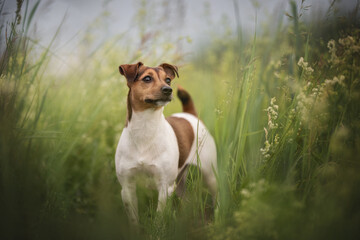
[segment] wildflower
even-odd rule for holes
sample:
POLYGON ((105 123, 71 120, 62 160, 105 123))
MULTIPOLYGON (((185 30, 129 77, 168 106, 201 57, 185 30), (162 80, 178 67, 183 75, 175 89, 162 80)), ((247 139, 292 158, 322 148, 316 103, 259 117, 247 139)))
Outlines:
POLYGON ((335 49, 336 52, 336 47, 335 40, 331 39, 328 43, 327 46, 329 50, 330 54, 332 51, 333 53, 335 49))
POLYGON ((342 38, 341 40, 341 37, 338 41, 341 45, 345 47, 349 47, 355 44, 355 40, 352 38, 354 37, 348 36, 346 38, 342 38))
POLYGON ((216 115, 220 117, 221 115, 222 117, 223 111, 219 108, 215 108, 215 111, 216 115))
POLYGON ((345 76, 341 75, 338 77, 335 76, 332 80, 327 79, 326 81, 325 79, 325 86, 335 86, 337 84, 341 86, 344 86, 345 88, 345 82, 344 84, 345 76))
POLYGON ((279 72, 275 71, 274 72, 274 76, 279 79, 281 78, 281 76, 279 72))
POLYGON ((290 110, 289 117, 290 120, 294 120, 296 116, 296 112, 294 108, 290 110))
POLYGON ((267 111, 268 119, 268 129, 264 127, 265 135, 265 140, 264 144, 265 144, 264 148, 260 148, 260 151, 264 159, 269 159, 273 150, 278 144, 279 138, 278 134, 275 135, 274 141, 270 143, 268 139, 268 130, 277 129, 278 127, 278 123, 276 123, 277 117, 278 119, 278 114, 279 106, 274 103, 276 103, 276 99, 274 96, 270 101, 270 106, 264 111, 267 111))
POLYGON ((271 118, 268 122, 269 129, 274 129, 278 128, 278 124, 277 123, 273 123, 271 120, 271 118))
POLYGON ((271 145, 267 139, 265 142, 265 147, 260 149, 260 151, 264 158, 266 159, 270 158, 270 154, 269 154, 271 146, 271 145))
POLYGON ((274 144, 275 146, 279 144, 279 136, 280 135, 276 134, 274 140, 274 144))
POLYGON ((275 96, 274 98, 272 98, 270 102, 270 106, 266 109, 268 117, 268 125, 269 129, 274 129, 278 128, 278 124, 274 121, 276 121, 278 116, 278 112, 277 112, 279 108, 278 105, 275 104, 276 100, 275 96))
POLYGON ((336 43, 333 39, 329 41, 327 45, 328 49, 329 49, 329 53, 331 54, 330 62, 334 64, 336 64, 340 63, 340 61, 336 53, 337 51, 336 47, 336 43))
POLYGON ((246 198, 249 198, 251 194, 249 190, 245 188, 241 190, 241 195, 246 198))
POLYGON ((281 60, 276 61, 272 60, 271 60, 269 64, 270 67, 275 69, 275 70, 280 68, 282 64, 281 61, 281 60))
POLYGON ((344 74, 339 76, 335 76, 331 79, 327 79, 322 83, 316 85, 311 88, 311 84, 309 83, 304 86, 301 91, 296 98, 298 102, 297 106, 300 113, 301 121, 306 129, 315 129, 320 132, 326 129, 328 121, 330 116, 328 110, 330 106, 330 98, 339 94, 339 87, 342 88, 346 87, 345 78, 344 74))
POLYGON ((305 62, 303 57, 301 57, 298 62, 297 65, 301 67, 303 70, 305 75, 312 75, 310 74, 314 71, 309 65, 308 67, 308 62, 305 62))
POLYGON ((276 99, 274 96, 272 99, 271 97, 270 105, 273 106, 277 111, 278 109, 278 105, 275 105, 276 99))

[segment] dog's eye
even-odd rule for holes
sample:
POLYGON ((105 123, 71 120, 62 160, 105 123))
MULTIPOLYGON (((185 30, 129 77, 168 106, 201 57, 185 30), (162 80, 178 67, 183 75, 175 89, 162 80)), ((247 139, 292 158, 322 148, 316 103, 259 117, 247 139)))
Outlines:
POLYGON ((152 78, 149 76, 147 76, 142 79, 142 80, 147 83, 151 82, 152 78))
POLYGON ((171 79, 169 78, 167 78, 166 77, 165 82, 170 85, 171 81, 171 79))

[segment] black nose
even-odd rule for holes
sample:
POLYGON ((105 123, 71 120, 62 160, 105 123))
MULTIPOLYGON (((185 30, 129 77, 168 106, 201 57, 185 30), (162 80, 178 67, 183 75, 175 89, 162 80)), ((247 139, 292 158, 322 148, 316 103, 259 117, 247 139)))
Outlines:
POLYGON ((162 93, 168 96, 172 93, 172 88, 168 86, 163 86, 161 89, 162 93))

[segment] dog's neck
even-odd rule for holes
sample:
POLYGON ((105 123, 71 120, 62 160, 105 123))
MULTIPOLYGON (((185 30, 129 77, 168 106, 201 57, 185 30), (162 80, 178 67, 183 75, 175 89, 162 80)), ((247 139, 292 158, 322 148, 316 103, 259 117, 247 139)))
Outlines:
POLYGON ((165 118, 163 114, 163 107, 157 109, 151 108, 140 112, 132 111, 132 115, 131 119, 128 123, 127 127, 132 138, 136 143, 144 143, 152 141, 156 135, 159 131, 158 130, 164 122, 165 118))
POLYGON ((166 120, 163 114, 164 107, 159 107, 149 108, 145 110, 141 111, 136 111, 132 105, 133 105, 131 98, 131 89, 128 94, 127 105, 127 120, 126 127, 128 130, 131 137, 135 144, 139 149, 143 145, 147 145, 154 140, 156 135, 159 134, 159 130, 166 120))

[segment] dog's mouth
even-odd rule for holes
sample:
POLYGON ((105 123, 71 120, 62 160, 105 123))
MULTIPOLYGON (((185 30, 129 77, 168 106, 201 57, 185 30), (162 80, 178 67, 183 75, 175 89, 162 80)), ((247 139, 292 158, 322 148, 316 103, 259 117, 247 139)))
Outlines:
POLYGON ((170 102, 173 99, 170 96, 165 98, 154 99, 146 98, 145 101, 146 103, 153 104, 157 106, 163 106, 170 102))

